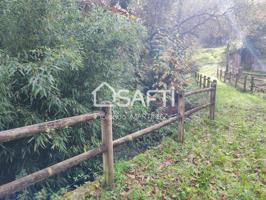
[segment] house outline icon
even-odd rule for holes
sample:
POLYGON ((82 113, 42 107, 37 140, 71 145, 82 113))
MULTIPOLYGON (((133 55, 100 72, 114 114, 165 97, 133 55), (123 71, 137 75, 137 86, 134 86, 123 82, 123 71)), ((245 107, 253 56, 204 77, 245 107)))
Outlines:
POLYGON ((104 82, 102 83, 92 92, 94 104, 95 107, 106 107, 110 106, 110 103, 109 101, 107 105, 106 101, 105 103, 103 102, 99 104, 98 105, 97 98, 97 92, 101 90, 103 87, 107 87, 112 93, 113 101, 111 103, 114 103, 116 100, 116 93, 113 87, 108 84, 109 83, 104 82))

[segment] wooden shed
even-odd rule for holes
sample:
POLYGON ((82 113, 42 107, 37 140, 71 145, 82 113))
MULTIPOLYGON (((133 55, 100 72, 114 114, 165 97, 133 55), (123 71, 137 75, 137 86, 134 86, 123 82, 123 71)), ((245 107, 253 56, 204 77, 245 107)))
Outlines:
POLYGON ((228 70, 233 72, 236 73, 243 71, 249 71, 266 72, 266 64, 263 59, 256 54, 256 50, 251 48, 243 47, 245 48, 240 48, 232 50, 229 50, 228 55, 227 61, 228 65, 228 70))

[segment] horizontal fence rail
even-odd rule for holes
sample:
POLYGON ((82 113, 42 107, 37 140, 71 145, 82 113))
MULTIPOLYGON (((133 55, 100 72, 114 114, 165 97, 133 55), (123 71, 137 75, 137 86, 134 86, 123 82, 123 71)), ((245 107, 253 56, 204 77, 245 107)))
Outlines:
POLYGON ((213 105, 210 103, 208 104, 204 104, 206 105, 199 106, 190 110, 186 112, 185 111, 185 116, 188 117, 195 113, 199 111, 207 108, 213 105))
POLYGON ((14 129, 0 132, 0 143, 8 142, 19 139, 35 135, 36 134, 44 132, 48 132, 52 129, 57 129, 72 126, 83 122, 87 122, 101 117, 102 142, 101 146, 51 166, 26 176, 13 181, 4 185, 0 186, 0 198, 6 197, 9 195, 22 190, 27 187, 44 180, 52 176, 78 165, 82 162, 98 155, 103 154, 103 162, 104 184, 112 188, 114 184, 114 171, 113 148, 120 145, 127 143, 168 125, 177 122, 178 132, 177 138, 179 142, 184 143, 184 126, 185 118, 203 109, 210 108, 210 119, 214 120, 215 114, 216 90, 217 81, 211 81, 210 77, 207 77, 196 73, 195 76, 197 84, 200 85, 200 89, 186 93, 183 91, 178 92, 178 111, 177 115, 159 123, 138 131, 113 141, 112 124, 112 105, 107 106, 102 108, 102 111, 58 120, 14 129), (199 106, 188 111, 185 111, 186 98, 200 93, 207 93, 210 97, 210 102, 207 104, 199 106))
POLYGON ((114 146, 118 146, 125 143, 130 142, 147 134, 151 133, 151 132, 159 129, 175 122, 179 119, 178 118, 177 116, 164 121, 149 127, 144 129, 131 134, 116 140, 113 143, 114 146))
POLYGON ((205 89, 201 89, 194 91, 185 93, 185 97, 187 97, 195 95, 200 93, 209 92, 213 90, 213 88, 203 88, 205 89))
POLYGON ((256 75, 252 73, 245 73, 247 72, 239 73, 241 72, 236 73, 230 72, 232 71, 227 72, 221 69, 217 69, 217 78, 224 82, 224 83, 228 83, 236 88, 238 88, 244 91, 245 92, 249 91, 252 92, 261 92, 265 93, 266 91, 266 75, 260 75, 258 74, 256 75))
POLYGON ((94 113, 86 114, 78 116, 71 117, 53 121, 41 123, 39 124, 28 126, 22 128, 18 128, 0 132, 0 143, 3 142, 8 142, 14 140, 31 136, 38 134, 42 132, 48 132, 52 130, 67 127, 72 126, 79 123, 85 122, 96 119, 105 115, 104 114, 103 112, 96 112, 94 113))
POLYGON ((244 75, 248 75, 258 77, 266 78, 266 73, 263 72, 262 74, 259 74, 255 72, 243 72, 244 75))
POLYGON ((56 164, 24 177, 9 183, 0 187, 0 198, 2 198, 8 195, 18 191, 22 190, 27 187, 31 186, 31 185, 46 179, 52 176, 78 165, 82 162, 85 161, 102 153, 106 150, 105 149, 102 145, 102 147, 97 148, 84 153, 69 159, 56 164))

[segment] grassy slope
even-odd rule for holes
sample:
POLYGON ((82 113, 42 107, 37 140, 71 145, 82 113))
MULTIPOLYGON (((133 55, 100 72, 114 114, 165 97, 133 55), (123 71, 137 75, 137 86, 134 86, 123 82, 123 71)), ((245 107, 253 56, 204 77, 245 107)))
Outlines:
MULTIPOLYGON (((85 186, 73 193, 67 195, 76 195, 86 193, 86 199, 266 199, 266 101, 257 96, 242 93, 230 87, 219 82, 217 101, 217 119, 213 122, 209 121, 204 113, 194 117, 192 121, 187 125, 186 132, 186 141, 184 145, 180 145, 170 138, 166 139, 160 146, 135 157, 132 161, 126 162, 121 162, 116 164, 116 188, 112 191, 102 190, 98 182, 85 186)), ((209 64, 202 70, 207 74, 215 74, 215 64, 209 64)), ((204 65, 204 58, 210 56, 211 49, 206 52, 198 58, 204 65)))

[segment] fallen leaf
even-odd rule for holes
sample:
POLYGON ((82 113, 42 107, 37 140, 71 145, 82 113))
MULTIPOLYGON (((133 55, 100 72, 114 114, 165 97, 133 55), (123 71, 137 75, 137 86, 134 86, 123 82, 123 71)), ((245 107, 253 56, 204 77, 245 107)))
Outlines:
POLYGON ((167 167, 172 165, 173 164, 173 160, 168 160, 166 161, 160 165, 159 169, 161 170, 167 167))

